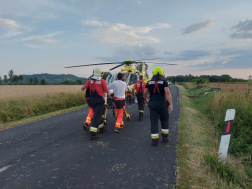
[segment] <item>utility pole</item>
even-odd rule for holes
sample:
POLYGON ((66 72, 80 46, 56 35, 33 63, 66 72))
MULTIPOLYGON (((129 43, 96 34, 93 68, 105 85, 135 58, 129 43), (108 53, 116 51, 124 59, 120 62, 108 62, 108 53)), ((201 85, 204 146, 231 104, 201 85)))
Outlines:
POLYGON ((252 75, 249 76, 248 84, 251 85, 252 85, 252 75))

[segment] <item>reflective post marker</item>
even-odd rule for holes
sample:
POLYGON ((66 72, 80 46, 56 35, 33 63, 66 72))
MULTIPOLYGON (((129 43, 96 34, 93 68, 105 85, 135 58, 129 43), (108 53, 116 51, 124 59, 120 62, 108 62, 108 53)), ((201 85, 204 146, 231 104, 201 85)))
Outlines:
POLYGON ((219 150, 219 159, 225 163, 228 151, 231 136, 231 132, 234 121, 235 115, 235 110, 233 109, 228 109, 226 112, 225 122, 223 131, 220 143, 219 150))

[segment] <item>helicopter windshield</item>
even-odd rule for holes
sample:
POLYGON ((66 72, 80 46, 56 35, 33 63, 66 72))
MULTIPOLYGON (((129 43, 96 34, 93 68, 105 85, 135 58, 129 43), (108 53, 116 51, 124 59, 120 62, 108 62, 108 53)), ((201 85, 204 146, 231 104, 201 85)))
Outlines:
POLYGON ((110 84, 113 82, 117 79, 117 73, 115 74, 110 76, 110 78, 106 81, 108 86, 110 84))
POLYGON ((124 73, 122 74, 126 76, 125 81, 127 83, 129 83, 130 78, 131 74, 132 73, 124 73))
POLYGON ((135 74, 131 74, 130 80, 129 81, 129 85, 131 85, 137 82, 139 77, 139 76, 135 74))

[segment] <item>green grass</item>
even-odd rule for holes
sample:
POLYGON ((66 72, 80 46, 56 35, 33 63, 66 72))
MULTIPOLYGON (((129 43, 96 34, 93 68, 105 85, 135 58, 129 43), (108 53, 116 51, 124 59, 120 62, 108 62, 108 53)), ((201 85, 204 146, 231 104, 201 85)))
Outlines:
POLYGON ((36 116, 42 115, 60 110, 67 109, 85 104, 85 94, 84 92, 80 92, 78 93, 73 94, 67 93, 61 93, 53 95, 48 95, 43 97, 35 98, 37 97, 29 98, 16 99, 6 100, 0 101, 0 125, 5 123, 25 119, 23 118, 28 118, 36 116))
MULTIPOLYGON (((179 129, 177 153, 178 176, 177 183, 177 188, 229 188, 252 188, 252 182, 251 178, 252 174, 251 165, 244 164, 244 157, 236 157, 229 154, 226 165, 218 161, 218 150, 220 137, 219 128, 214 117, 211 109, 207 108, 209 103, 213 105, 214 94, 210 94, 206 96, 201 96, 200 98, 192 99, 188 97, 188 94, 198 94, 207 89, 203 87, 197 88, 190 86, 188 91, 183 86, 179 86, 181 94, 181 111, 179 123, 179 129)), ((224 118, 223 116, 221 124, 223 128, 224 118)))
POLYGON ((24 124, 30 123, 33 122, 40 120, 41 120, 58 115, 63 114, 68 112, 77 110, 87 107, 87 104, 79 106, 78 106, 67 109, 61 110, 56 111, 52 112, 37 116, 33 116, 33 117, 26 118, 19 120, 6 123, 2 124, 0 124, 0 130, 6 129, 17 126, 24 124))
POLYGON ((191 96, 195 96, 205 94, 203 93, 208 92, 212 89, 210 87, 204 86, 197 86, 197 87, 192 89, 187 92, 188 95, 191 96))
POLYGON ((248 161, 251 162, 252 148, 252 92, 248 91, 250 92, 244 94, 236 92, 224 92, 211 94, 198 99, 195 99, 195 103, 200 111, 202 111, 214 122, 216 133, 220 136, 222 132, 224 124, 224 120, 227 109, 235 109, 236 113, 233 127, 232 134, 229 151, 232 154, 236 156, 246 156, 248 161))

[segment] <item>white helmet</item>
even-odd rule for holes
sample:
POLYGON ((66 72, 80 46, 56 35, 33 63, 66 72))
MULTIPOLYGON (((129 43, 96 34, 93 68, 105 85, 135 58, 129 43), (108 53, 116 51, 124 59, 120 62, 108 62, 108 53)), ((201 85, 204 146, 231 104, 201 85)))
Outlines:
POLYGON ((93 76, 90 78, 94 79, 99 80, 103 77, 104 72, 99 68, 98 67, 94 69, 93 72, 93 76))

